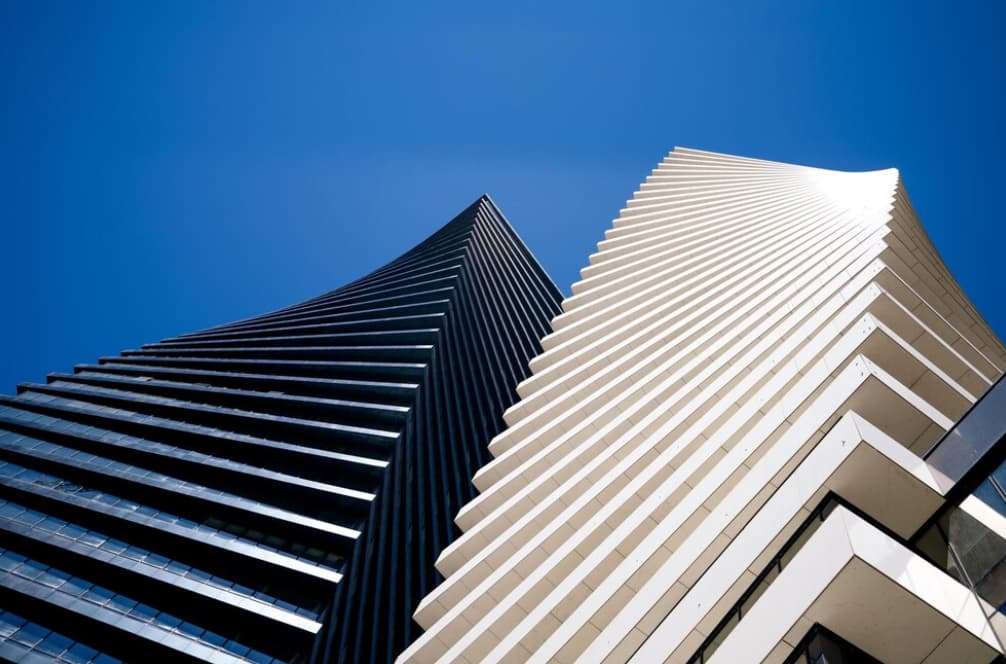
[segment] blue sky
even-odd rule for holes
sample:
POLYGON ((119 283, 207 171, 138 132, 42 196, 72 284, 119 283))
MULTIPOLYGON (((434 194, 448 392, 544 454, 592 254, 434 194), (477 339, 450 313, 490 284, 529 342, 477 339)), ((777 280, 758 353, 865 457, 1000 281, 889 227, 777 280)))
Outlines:
POLYGON ((918 212, 952 272, 998 333, 1006 335, 1001 259, 1006 239, 998 192, 1006 178, 1006 39, 1006 3, 996 0, 962 3, 861 1, 585 3, 408 3, 172 2, 0 3, 0 259, 5 268, 0 283, 0 392, 122 349, 291 304, 342 284, 386 262, 440 226, 484 191, 489 191, 562 289, 567 290, 613 217, 652 167, 675 145, 841 169, 900 168, 918 212))

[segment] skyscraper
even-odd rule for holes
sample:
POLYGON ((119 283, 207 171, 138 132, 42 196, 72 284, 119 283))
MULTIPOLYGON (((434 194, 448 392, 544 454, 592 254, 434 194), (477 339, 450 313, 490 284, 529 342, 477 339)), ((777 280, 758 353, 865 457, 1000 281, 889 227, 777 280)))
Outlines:
POLYGON ((484 196, 411 251, 358 281, 297 305, 251 319, 156 343, 50 376, 46 384, 22 384, 16 397, 0 397, 0 658, 78 661, 390 661, 416 634, 410 615, 437 578, 432 563, 456 534, 451 516, 474 495, 469 479, 489 458, 485 445, 502 427, 501 417, 558 308, 559 292, 489 198, 484 196))
POLYGON ((918 220, 896 170, 849 174, 677 148, 648 177, 599 245, 531 365, 533 375, 517 387, 522 399, 505 413, 508 427, 489 444, 494 459, 473 476, 480 493, 455 519, 465 533, 443 551, 436 565, 447 579, 421 602, 415 618, 426 631, 400 658, 409 662, 870 662, 991 662, 1003 652, 1006 593, 1006 474, 998 475, 1006 450, 1006 385, 994 385, 1006 366, 1006 351, 951 277, 918 220))

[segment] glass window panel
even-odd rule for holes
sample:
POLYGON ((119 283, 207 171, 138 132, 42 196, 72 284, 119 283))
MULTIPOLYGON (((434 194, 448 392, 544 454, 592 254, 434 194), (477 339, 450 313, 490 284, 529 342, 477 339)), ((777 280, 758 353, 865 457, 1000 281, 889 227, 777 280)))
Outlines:
POLYGON ((942 569, 949 569, 952 565, 952 555, 948 547, 948 544, 942 533, 935 523, 927 529, 927 530, 917 541, 916 545, 923 554, 942 569))
MULTIPOLYGON (((991 480, 986 480, 979 485, 975 490, 973 495, 990 507, 994 509, 1000 514, 1006 516, 1006 503, 999 488, 995 486, 991 480)), ((997 477, 1000 486, 1006 486, 1003 482, 1006 481, 1006 477, 997 477)), ((1000 466, 996 473, 1003 473, 1004 467, 1000 466)))
POLYGON ((44 637, 48 635, 49 631, 39 625, 28 622, 23 625, 19 630, 12 635, 11 640, 20 643, 29 647, 33 647, 41 641, 44 637))
POLYGON ((0 617, 0 639, 8 638, 21 627, 25 622, 23 619, 8 612, 4 612, 0 617))
POLYGON ((62 635, 52 632, 37 646, 37 649, 52 655, 59 655, 71 647, 74 642, 70 639, 62 635))
POLYGON ((228 640, 224 646, 225 649, 239 656, 243 657, 249 652, 249 648, 237 642, 232 640, 228 640))
POLYGON ((137 605, 130 610, 129 614, 143 621, 149 622, 158 614, 157 610, 150 606, 141 603, 137 605))
POLYGON ((178 628, 180 632, 189 636, 196 638, 200 637, 203 633, 204 629, 194 624, 187 622, 182 622, 178 628))
POLYGON ((248 653, 247 657, 254 662, 262 664, 269 664, 272 660, 272 658, 265 654, 255 650, 253 650, 248 653))
POLYGON ((85 664, 93 659, 97 656, 98 652, 91 648, 80 643, 75 643, 64 657, 68 662, 78 662, 81 664, 85 664))

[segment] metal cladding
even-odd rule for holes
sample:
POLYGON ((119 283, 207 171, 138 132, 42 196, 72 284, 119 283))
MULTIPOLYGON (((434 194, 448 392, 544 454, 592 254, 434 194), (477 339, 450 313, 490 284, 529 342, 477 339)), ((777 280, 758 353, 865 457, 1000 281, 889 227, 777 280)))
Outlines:
POLYGON ((600 243, 531 365, 533 375, 517 387, 522 399, 504 414, 509 427, 488 446, 494 458, 473 477, 480 492, 455 518, 464 532, 436 561, 446 580, 424 599, 414 617, 427 630, 399 658, 408 662, 780 662, 845 638, 834 652, 865 652, 883 662, 990 662, 1002 651, 1003 616, 909 542, 948 499, 935 471, 922 458, 1004 371, 1004 347, 958 288, 917 219, 896 170, 846 173, 676 148, 648 177, 600 243))
POLYGON ((155 343, 48 377, 47 384, 22 384, 16 397, 0 397, 0 657, 15 660, 30 653, 43 661, 391 661, 419 632, 410 615, 439 579, 432 563, 457 534, 451 518, 474 494, 469 478, 490 459, 485 444, 503 428, 502 413, 516 399, 515 390, 558 308, 559 292, 488 197, 482 197, 432 236, 396 260, 351 284, 297 305, 258 317, 155 343))

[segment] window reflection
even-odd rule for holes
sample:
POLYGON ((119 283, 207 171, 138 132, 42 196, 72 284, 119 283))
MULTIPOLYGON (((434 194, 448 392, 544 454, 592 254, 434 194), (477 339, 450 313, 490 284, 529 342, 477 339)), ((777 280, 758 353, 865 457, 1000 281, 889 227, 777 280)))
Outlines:
MULTIPOLYGON (((281 660, 276 660, 263 653, 248 648, 237 642, 187 623, 169 613, 161 611, 103 587, 26 557, 13 551, 0 547, 0 571, 40 585, 58 594, 61 598, 51 598, 47 601, 67 605, 74 599, 79 599, 171 632, 184 639, 201 642, 208 646, 239 654, 256 661, 281 664, 281 660), (212 646, 213 641, 219 642, 223 638, 223 646, 212 646), (208 633, 214 635, 212 640, 205 638, 208 633)), ((32 634, 37 635, 46 630, 35 625, 32 634)), ((34 648, 44 637, 39 636, 34 648)))
POLYGON ((131 545, 96 531, 88 530, 59 518, 48 516, 14 503, 0 499, 0 518, 21 522, 29 525, 34 522, 34 527, 67 542, 75 541, 137 562, 143 565, 195 581, 240 596, 244 599, 266 603, 311 619, 317 619, 319 611, 293 605, 260 590, 256 590, 198 569, 135 545, 131 545), (39 516, 43 517, 41 521, 35 521, 39 516))

